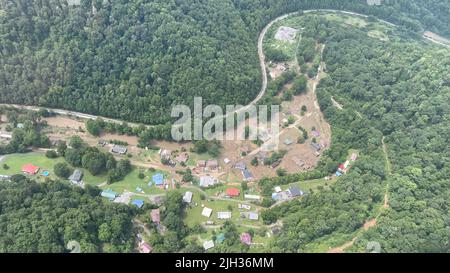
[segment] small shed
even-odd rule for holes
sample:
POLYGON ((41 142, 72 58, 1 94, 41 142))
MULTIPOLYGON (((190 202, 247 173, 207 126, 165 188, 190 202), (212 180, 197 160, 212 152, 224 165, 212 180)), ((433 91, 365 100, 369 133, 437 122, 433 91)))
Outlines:
POLYGON ((250 210, 251 208, 251 206, 246 204, 243 204, 239 203, 238 206, 239 209, 243 209, 250 210))
POLYGON ((249 219, 251 220, 255 220, 256 222, 259 218, 259 214, 255 212, 249 212, 249 219))
POLYGON ((220 219, 224 220, 225 219, 231 219, 232 215, 232 213, 230 212, 218 212, 217 214, 217 218, 220 219))
POLYGON ((221 233, 217 235, 216 238, 216 243, 220 244, 224 242, 225 238, 225 237, 224 233, 221 233))
POLYGON ((244 197, 244 199, 246 199, 258 201, 262 198, 260 196, 256 195, 245 194, 244 197))
POLYGON ((189 204, 190 203, 192 202, 193 193, 189 191, 185 192, 185 193, 183 197, 183 201, 189 204))
POLYGON ((208 218, 210 217, 212 213, 212 209, 210 208, 205 207, 204 209, 203 207, 202 216, 208 217, 208 218))
POLYGON ((203 248, 206 250, 213 248, 215 246, 213 241, 211 240, 207 241, 206 240, 203 244, 203 248))
POLYGON ((197 167, 201 168, 205 168, 206 166, 206 161, 204 160, 198 160, 197 163, 197 167))
POLYGON ((122 154, 122 155, 127 153, 127 148, 123 146, 118 145, 114 145, 111 150, 112 153, 121 154, 122 154))
POLYGON ((284 140, 284 144, 287 146, 289 146, 293 144, 295 142, 289 138, 287 138, 284 140))
POLYGON ((172 154, 172 151, 170 150, 165 149, 161 149, 159 152, 161 158, 164 159, 168 160, 172 154))
POLYGON ((321 145, 317 143, 313 142, 312 141, 311 146, 315 151, 320 151, 321 149, 321 145))
POLYGON ((234 167, 236 169, 238 169, 242 171, 247 169, 246 165, 245 163, 241 161, 242 162, 237 162, 234 167))

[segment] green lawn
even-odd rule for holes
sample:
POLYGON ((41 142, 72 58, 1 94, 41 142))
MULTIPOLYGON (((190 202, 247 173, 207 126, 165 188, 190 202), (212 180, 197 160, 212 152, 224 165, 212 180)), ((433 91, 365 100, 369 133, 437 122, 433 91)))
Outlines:
MULTIPOLYGON (((165 190, 159 188, 154 186, 148 186, 149 181, 151 181, 152 177, 156 172, 160 172, 164 174, 165 180, 168 177, 166 173, 159 171, 152 172, 148 170, 140 168, 135 168, 121 181, 116 182, 109 185, 105 185, 100 188, 108 188, 118 193, 122 193, 126 190, 130 192, 139 193, 136 190, 137 187, 139 187, 143 190, 143 194, 160 194, 165 192, 165 190), (145 178, 141 180, 138 176, 140 172, 144 172, 145 178)), ((93 185, 98 185, 97 183, 93 185)))
POLYGON ((189 153, 189 159, 187 163, 188 166, 196 166, 198 160, 204 160, 215 159, 212 156, 207 153, 200 154, 194 153, 189 153))
POLYGON ((323 186, 321 187, 326 187, 337 181, 335 177, 334 180, 328 181, 327 181, 323 178, 319 178, 321 179, 316 179, 312 180, 297 182, 286 185, 281 186, 282 190, 285 190, 291 187, 291 186, 295 186, 302 190, 303 192, 307 193, 311 190, 316 190, 318 187, 323 186))
MULTIPOLYGON (((254 221, 247 219, 241 219, 238 207, 238 202, 222 200, 214 200, 212 199, 208 201, 207 199, 203 200, 200 199, 200 191, 195 189, 189 188, 181 188, 182 193, 183 192, 189 191, 193 192, 193 197, 192 202, 190 207, 186 208, 186 213, 184 221, 186 225, 191 227, 197 224, 202 223, 208 221, 214 221, 214 224, 217 225, 223 224, 226 220, 217 220, 217 212, 222 211, 229 211, 227 206, 231 206, 232 217, 231 221, 233 221, 236 225, 243 224, 259 226, 263 224, 260 218, 258 221, 254 221), (205 217, 201 215, 203 209, 200 204, 204 204, 206 208, 207 207, 213 210, 212 214, 210 218, 205 217), (194 204, 197 203, 197 206, 194 204)), ((252 205, 251 211, 255 211, 256 206, 252 205)))
MULTIPOLYGON (((38 152, 33 152, 31 153, 6 155, 0 165, 6 164, 10 167, 6 171, 2 166, 0 169, 0 174, 8 175, 21 174, 22 166, 29 163, 34 165, 40 167, 40 172, 47 169, 50 173, 49 178, 54 179, 58 178, 53 174, 53 169, 56 164, 61 162, 65 162, 64 158, 60 157, 53 159, 47 158, 44 153, 38 152)), ((112 184, 103 186, 102 188, 109 188, 121 194, 125 190, 132 192, 136 192, 136 187, 141 187, 145 194, 160 194, 165 192, 165 191, 154 186, 150 187, 149 188, 148 183, 151 179, 154 173, 159 171, 152 172, 151 171, 139 168, 135 168, 123 180, 112 184), (145 179, 139 179, 138 174, 142 171, 145 175, 145 179)), ((106 182, 107 178, 106 174, 94 176, 86 170, 82 168, 78 168, 83 170, 83 181, 88 185, 98 186, 106 182)), ((38 175, 33 176, 41 181, 44 181, 44 177, 38 175)), ((166 178, 170 178, 167 173, 162 172, 166 178)))
MULTIPOLYGON (((26 164, 32 164, 36 166, 40 167, 39 174, 45 170, 49 170, 50 174, 49 178, 56 178, 53 172, 53 168, 57 163, 64 162, 63 158, 50 159, 46 157, 43 153, 33 152, 33 153, 5 155, 3 159, 0 164, 2 165, 0 169, 0 174, 9 175, 22 174, 21 168, 26 164), (7 164, 9 167, 9 169, 4 169, 3 164, 7 164)), ((44 180, 43 176, 38 175, 34 175, 33 177, 43 181, 44 180)))

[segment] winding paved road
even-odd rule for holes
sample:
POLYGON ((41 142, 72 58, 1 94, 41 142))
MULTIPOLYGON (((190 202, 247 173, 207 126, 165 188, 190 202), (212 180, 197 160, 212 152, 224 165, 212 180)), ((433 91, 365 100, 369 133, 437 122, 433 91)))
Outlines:
MULTIPOLYGON (((302 11, 285 14, 278 17, 271 21, 260 33, 258 41, 258 52, 262 76, 262 83, 260 91, 254 100, 249 104, 237 110, 221 116, 215 117, 214 119, 224 118, 247 110, 252 106, 257 104, 262 99, 266 92, 268 82, 263 44, 265 36, 268 30, 273 24, 290 16, 298 14, 302 11)), ((118 119, 109 118, 97 115, 92 115, 79 112, 53 108, 33 106, 27 106, 15 104, 8 104, 0 103, 0 105, 4 105, 12 107, 26 109, 34 111, 38 111, 43 108, 50 110, 57 114, 77 117, 83 119, 92 119, 101 118, 107 122, 120 123, 125 122, 118 119)), ((367 18, 368 16, 363 14, 341 10, 324 9, 303 10, 304 14, 318 12, 324 12, 341 13, 356 16, 367 18)), ((423 35, 423 38, 433 43, 443 46, 449 47, 449 46, 423 35)), ((379 21, 394 27, 397 27, 397 25, 378 18, 379 21)), ((126 122, 133 127, 142 125, 137 123, 126 122)), ((153 127, 150 125, 144 125, 147 127, 153 127)))

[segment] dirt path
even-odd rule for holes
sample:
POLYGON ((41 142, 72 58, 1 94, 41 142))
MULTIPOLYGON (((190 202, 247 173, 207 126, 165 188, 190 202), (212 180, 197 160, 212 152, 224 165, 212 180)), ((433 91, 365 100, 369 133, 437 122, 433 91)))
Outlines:
POLYGON ((336 101, 332 96, 331 99, 333 106, 334 106, 340 110, 343 110, 343 106, 336 101))
MULTIPOLYGON (((382 206, 381 206, 377 215, 374 219, 369 220, 365 222, 362 228, 363 231, 366 231, 371 228, 376 226, 378 219, 383 211, 389 208, 389 189, 390 185, 388 179, 388 183, 386 185, 384 196, 384 201, 382 206)), ((392 176, 392 167, 391 162, 388 155, 388 149, 385 143, 385 137, 383 136, 381 141, 382 143, 382 147, 386 163, 387 176, 392 176)), ((347 248, 351 247, 357 239, 358 239, 359 235, 354 237, 351 241, 346 243, 341 246, 334 248, 330 249, 327 253, 340 253, 344 252, 347 248)))
POLYGON ((134 225, 143 229, 147 236, 151 236, 151 232, 150 229, 147 228, 145 224, 138 219, 136 219, 136 218, 132 220, 133 225, 134 225))
MULTIPOLYGON (((382 142, 383 152, 385 157, 386 165, 387 176, 391 176, 392 174, 392 166, 391 162, 389 158, 387 145, 385 143, 385 138, 383 135, 382 142)), ((389 192, 390 184, 389 181, 386 185, 386 187, 384 197, 384 201, 383 208, 385 208, 385 209, 389 208, 389 192)))

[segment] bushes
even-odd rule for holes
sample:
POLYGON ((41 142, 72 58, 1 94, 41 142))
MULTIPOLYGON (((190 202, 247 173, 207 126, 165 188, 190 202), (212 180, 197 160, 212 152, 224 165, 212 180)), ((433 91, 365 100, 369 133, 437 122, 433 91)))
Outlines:
POLYGON ((107 183, 110 184, 118 181, 123 180, 124 177, 131 172, 132 168, 130 161, 127 159, 122 159, 117 163, 117 167, 115 169, 109 170, 108 174, 107 183))
POLYGON ((57 163, 54 167, 54 171, 55 175, 61 178, 67 178, 71 175, 72 171, 72 170, 68 165, 67 163, 57 163))
POLYGON ((45 154, 47 158, 52 158, 50 159, 56 158, 58 157, 58 153, 56 151, 52 150, 47 150, 45 154))

